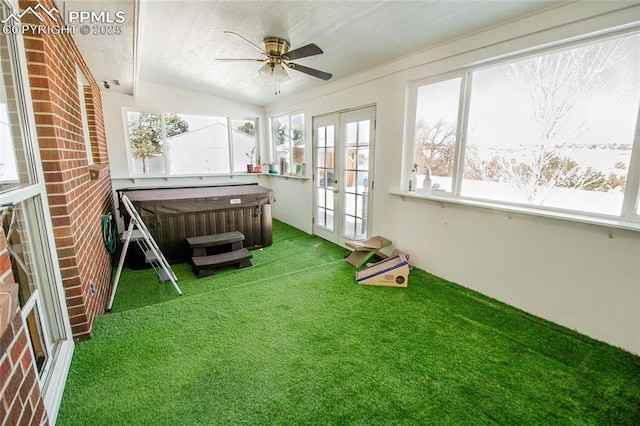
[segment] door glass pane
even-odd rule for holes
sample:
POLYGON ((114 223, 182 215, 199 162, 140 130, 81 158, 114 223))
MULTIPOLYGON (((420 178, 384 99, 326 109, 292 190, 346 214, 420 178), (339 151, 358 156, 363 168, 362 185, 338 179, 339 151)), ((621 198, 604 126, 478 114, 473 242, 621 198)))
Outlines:
POLYGON ((326 127, 326 146, 329 147, 333 147, 335 144, 335 129, 334 125, 331 125, 326 127))
POLYGON ((326 207, 326 190, 322 188, 317 188, 316 191, 317 194, 316 205, 323 208, 326 207))
POLYGON ((366 120, 345 123, 345 143, 344 154, 345 158, 344 185, 344 237, 353 240, 367 239, 366 220, 367 191, 368 187, 369 152, 371 120, 366 120))
POLYGON ((350 193, 346 193, 348 194, 345 194, 345 205, 344 210, 345 214, 349 215, 354 216, 356 215, 355 196, 355 194, 350 193))
POLYGON ((356 215, 362 218, 366 218, 365 203, 366 199, 365 196, 360 195, 356 195, 356 215))
MULTIPOLYGON (((25 140, 20 126, 18 106, 23 100, 12 70, 12 65, 14 58, 15 40, 12 34, 1 34, 0 39, 0 71, 2 75, 0 82, 0 192, 12 188, 34 182, 30 163, 25 159, 29 157, 25 146, 25 140)), ((7 15, 6 9, 1 6, 1 15, 7 15)))
POLYGON ((360 121, 358 124, 358 144, 361 145, 369 145, 370 141, 370 124, 368 120, 366 121, 360 121))
POLYGON ((413 163, 417 166, 418 188, 421 189, 426 173, 426 167, 430 170, 433 187, 451 192, 453 172, 458 110, 460 92, 461 78, 457 78, 419 87, 417 93, 416 116, 413 163))
POLYGON ((333 190, 334 184, 334 169, 333 126, 319 126, 316 130, 316 182, 315 186, 316 194, 316 203, 317 209, 315 222, 317 226, 324 228, 330 231, 334 231, 333 222, 334 194, 333 190))
POLYGON ((368 190, 368 172, 364 171, 366 172, 357 172, 356 183, 356 193, 361 194, 366 194, 368 190))
POLYGON ((327 151, 326 148, 318 148, 317 151, 317 167, 320 168, 325 168, 327 163, 326 162, 327 151))
POLYGON ((347 123, 345 127, 345 144, 348 145, 356 145, 358 141, 358 123, 356 122, 350 122, 352 123, 347 123))
POLYGON ((322 227, 326 228, 326 209, 322 208, 323 207, 319 207, 317 208, 316 217, 316 225, 322 227))

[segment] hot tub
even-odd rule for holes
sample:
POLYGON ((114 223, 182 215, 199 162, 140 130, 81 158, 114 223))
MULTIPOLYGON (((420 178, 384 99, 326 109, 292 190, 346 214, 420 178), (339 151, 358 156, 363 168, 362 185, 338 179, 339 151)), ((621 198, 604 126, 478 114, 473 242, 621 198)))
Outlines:
MULTIPOLYGON (((244 248, 253 249, 272 245, 272 224, 271 205, 274 201, 273 190, 254 184, 228 184, 212 186, 169 188, 135 188, 118 190, 119 195, 126 193, 168 261, 172 263, 185 262, 192 256, 185 238, 234 231, 239 231, 245 235, 244 248)), ((139 258, 133 263, 140 263, 139 258)), ((125 223, 130 219, 125 217, 125 223)))

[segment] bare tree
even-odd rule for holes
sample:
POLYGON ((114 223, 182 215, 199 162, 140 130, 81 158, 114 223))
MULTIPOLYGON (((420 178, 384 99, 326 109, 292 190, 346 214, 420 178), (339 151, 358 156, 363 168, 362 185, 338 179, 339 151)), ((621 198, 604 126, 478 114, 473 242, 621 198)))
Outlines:
POLYGON ((421 119, 416 123, 416 128, 414 142, 414 163, 417 164, 419 172, 423 172, 426 166, 429 168, 433 176, 452 176, 455 149, 456 135, 456 127, 454 123, 446 122, 443 118, 439 118, 433 123, 428 123, 421 119))
POLYGON ((603 174, 590 168, 582 169, 579 164, 571 159, 572 143, 589 128, 589 123, 583 121, 577 126, 570 119, 576 108, 581 102, 597 90, 607 90, 610 83, 607 79, 606 73, 611 67, 624 59, 627 42, 623 39, 616 39, 603 42, 547 54, 514 62, 503 67, 504 76, 511 82, 516 84, 529 99, 531 112, 529 134, 533 136, 537 142, 530 158, 523 162, 510 159, 493 159, 494 166, 502 170, 503 178, 511 182, 519 189, 524 191, 528 202, 542 201, 545 191, 557 187, 592 190, 607 190, 608 186, 602 178, 603 174))

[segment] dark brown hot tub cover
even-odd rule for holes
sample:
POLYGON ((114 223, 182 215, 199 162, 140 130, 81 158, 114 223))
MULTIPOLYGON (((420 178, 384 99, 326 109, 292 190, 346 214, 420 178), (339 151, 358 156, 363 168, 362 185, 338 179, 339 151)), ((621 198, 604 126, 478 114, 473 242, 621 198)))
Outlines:
POLYGON ((274 203, 274 195, 272 190, 258 185, 232 185, 228 186, 193 187, 185 188, 174 188, 127 190, 123 191, 134 204, 139 211, 140 215, 186 213, 232 209, 270 204, 274 203))

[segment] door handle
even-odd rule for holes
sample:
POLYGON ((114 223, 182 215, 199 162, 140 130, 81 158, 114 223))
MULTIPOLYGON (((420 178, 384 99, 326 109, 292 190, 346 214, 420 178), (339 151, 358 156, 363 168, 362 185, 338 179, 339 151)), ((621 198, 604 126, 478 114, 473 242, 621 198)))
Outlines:
POLYGON ((339 191, 340 190, 336 187, 334 187, 333 190, 333 192, 337 194, 339 191))

